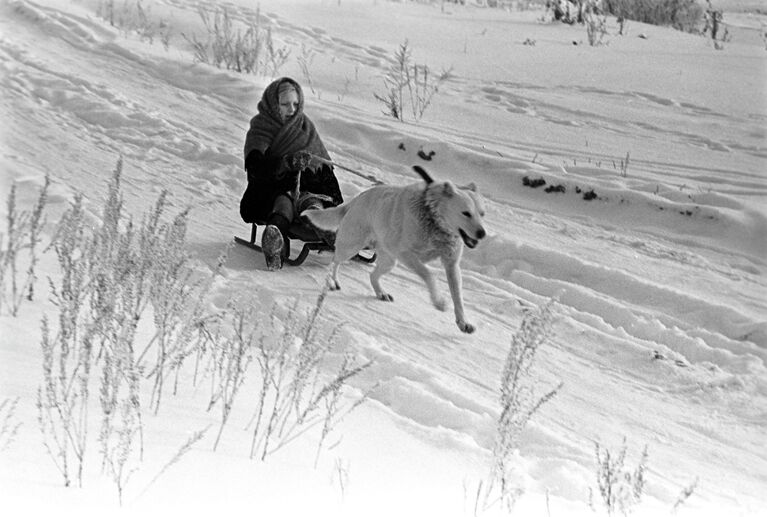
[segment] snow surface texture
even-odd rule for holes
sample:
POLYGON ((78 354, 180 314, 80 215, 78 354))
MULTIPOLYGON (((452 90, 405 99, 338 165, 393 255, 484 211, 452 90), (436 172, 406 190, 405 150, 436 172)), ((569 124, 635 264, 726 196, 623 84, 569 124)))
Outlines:
MULTIPOLYGON (((594 441, 615 449, 626 436, 632 465, 646 443, 649 450, 646 494, 636 513, 669 515, 681 489, 700 478, 694 494, 679 510, 680 515, 764 515, 767 511, 767 142, 767 58, 756 17, 740 13, 732 41, 717 51, 705 38, 632 22, 627 37, 609 36, 609 46, 588 47, 584 28, 539 22, 541 11, 510 12, 477 7, 368 0, 260 1, 258 15, 293 54, 281 71, 305 84, 307 107, 335 161, 393 185, 418 181, 409 166, 420 162, 435 178, 476 183, 486 199, 488 238, 463 256, 466 314, 479 330, 469 337, 456 330, 451 313, 435 311, 419 278, 401 266, 383 279, 395 303, 376 302, 368 282, 369 265, 353 264, 342 269, 343 290, 328 297, 326 317, 344 325, 344 343, 375 364, 354 385, 362 391, 378 383, 370 401, 351 414, 335 432, 339 443, 313 467, 313 441, 299 442, 262 462, 248 460, 247 408, 236 414, 215 454, 210 434, 144 492, 153 475, 192 434, 217 420, 205 410, 204 394, 184 389, 146 422, 146 463, 127 487, 123 513, 303 515, 473 515, 473 493, 490 468, 498 406, 498 385, 509 343, 525 312, 555 296, 559 299, 553 340, 540 351, 537 377, 542 390, 564 382, 559 394, 536 414, 520 441, 519 470, 525 493, 517 505, 517 515, 589 515, 588 490, 595 487, 594 441), (383 92, 382 76, 397 46, 407 38, 417 62, 455 70, 419 123, 387 119, 372 94, 383 92), (303 48, 310 50, 311 89, 296 60, 303 48), (525 177, 565 187, 565 193, 523 186, 525 177), (428 164, 416 155, 420 149, 436 152, 428 164)), ((111 171, 120 155, 124 156, 124 191, 129 212, 140 215, 168 188, 174 210, 192 206, 188 241, 192 252, 209 268, 234 234, 249 234, 237 211, 245 181, 241 152, 248 121, 270 77, 243 75, 193 63, 188 43, 179 35, 203 31, 195 0, 164 0, 149 4, 152 18, 169 20, 175 34, 167 50, 114 28, 95 15, 101 1, 0 1, 0 186, 3 204, 14 181, 23 207, 32 205, 47 171, 52 175, 49 223, 82 191, 89 209, 98 215, 111 171)), ((0 399, 20 399, 14 416, 21 425, 13 442, 0 453, 0 510, 4 515, 118 513, 114 487, 93 468, 81 488, 65 488, 42 444, 34 402, 41 379, 40 318, 54 308, 44 299, 23 306, 20 317, 0 316, 0 399)), ((240 246, 233 250, 215 292, 220 300, 241 291, 287 305, 296 296, 309 308, 322 286, 330 256, 313 254, 302 267, 267 273, 261 256, 240 246)), ((337 169, 346 198, 370 186, 365 178, 337 169)), ((235 21, 255 20, 256 4, 240 0, 226 3, 235 21)), ((39 294, 56 260, 47 255, 41 266, 39 294)), ((443 272, 438 272, 440 290, 448 292, 443 272)))

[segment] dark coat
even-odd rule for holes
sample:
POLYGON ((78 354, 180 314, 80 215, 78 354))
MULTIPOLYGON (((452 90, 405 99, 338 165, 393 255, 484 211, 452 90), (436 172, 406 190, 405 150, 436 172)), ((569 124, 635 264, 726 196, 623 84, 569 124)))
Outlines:
POLYGON ((240 204, 241 217, 247 222, 265 222, 272 212, 275 199, 282 194, 292 194, 295 189, 297 171, 288 170, 284 159, 302 150, 312 155, 306 168, 301 173, 300 194, 312 193, 331 197, 331 206, 342 203, 343 199, 332 166, 328 165, 330 157, 312 121, 303 113, 304 97, 300 84, 289 78, 281 78, 272 82, 264 91, 258 106, 258 113, 251 119, 244 146, 245 168, 247 172, 248 185, 240 204), (299 102, 297 112, 287 121, 281 120, 279 108, 279 91, 282 84, 288 82, 297 91, 299 102))
MULTIPOLYGON (((244 221, 249 223, 266 221, 270 216, 275 199, 282 194, 289 194, 295 189, 296 173, 284 170, 281 157, 264 156, 260 151, 254 150, 249 153, 245 161, 245 167, 247 172, 248 184, 240 204, 240 214, 244 221)), ((339 185, 331 166, 324 164, 318 169, 307 168, 301 172, 300 192, 308 192, 329 196, 333 201, 329 206, 341 204, 343 200, 339 185)))

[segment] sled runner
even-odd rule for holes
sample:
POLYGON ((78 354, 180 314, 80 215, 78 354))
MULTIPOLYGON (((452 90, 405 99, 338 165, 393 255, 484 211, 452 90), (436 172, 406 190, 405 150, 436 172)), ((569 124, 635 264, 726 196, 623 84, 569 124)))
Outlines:
MULTIPOLYGON (((283 258, 283 263, 293 266, 301 265, 307 257, 310 251, 314 251, 321 252, 326 251, 333 252, 334 248, 329 244, 321 240, 312 229, 299 222, 293 224, 289 229, 287 235, 283 236, 286 254, 283 258), (302 248, 298 255, 294 258, 290 258, 290 240, 297 240, 303 242, 302 248)), ((263 221, 256 223, 251 223, 251 232, 250 241, 235 235, 235 242, 257 251, 262 252, 261 246, 257 244, 257 234, 258 226, 267 226, 263 221)), ((363 255, 358 253, 353 259, 366 263, 373 263, 376 258, 375 252, 369 256, 363 255)))

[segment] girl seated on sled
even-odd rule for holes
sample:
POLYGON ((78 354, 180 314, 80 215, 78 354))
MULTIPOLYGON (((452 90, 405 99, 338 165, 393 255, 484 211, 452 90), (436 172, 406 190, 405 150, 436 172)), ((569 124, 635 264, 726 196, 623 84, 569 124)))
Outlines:
MULTIPOLYGON (((343 202, 338 182, 334 174, 329 155, 313 123, 304 112, 304 97, 301 86, 291 78, 281 78, 267 86, 258 105, 258 112, 251 120, 244 147, 245 167, 247 174, 248 184, 240 204, 240 214, 244 221, 249 223, 258 222, 267 225, 262 235, 261 245, 269 271, 282 268, 284 238, 290 226, 304 210, 338 205, 343 202)), ((317 232, 325 240, 332 241, 333 236, 317 232)))

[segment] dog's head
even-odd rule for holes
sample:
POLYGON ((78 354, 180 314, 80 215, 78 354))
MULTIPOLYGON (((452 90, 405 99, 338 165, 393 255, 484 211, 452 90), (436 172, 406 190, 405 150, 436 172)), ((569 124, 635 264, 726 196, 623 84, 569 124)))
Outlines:
POLYGON ((450 181, 438 183, 432 183, 427 186, 427 197, 431 198, 435 210, 445 225, 447 229, 458 233, 467 247, 474 248, 482 238, 486 237, 486 232, 483 226, 484 206, 481 198, 477 192, 476 186, 472 184, 465 187, 457 187, 450 181))

